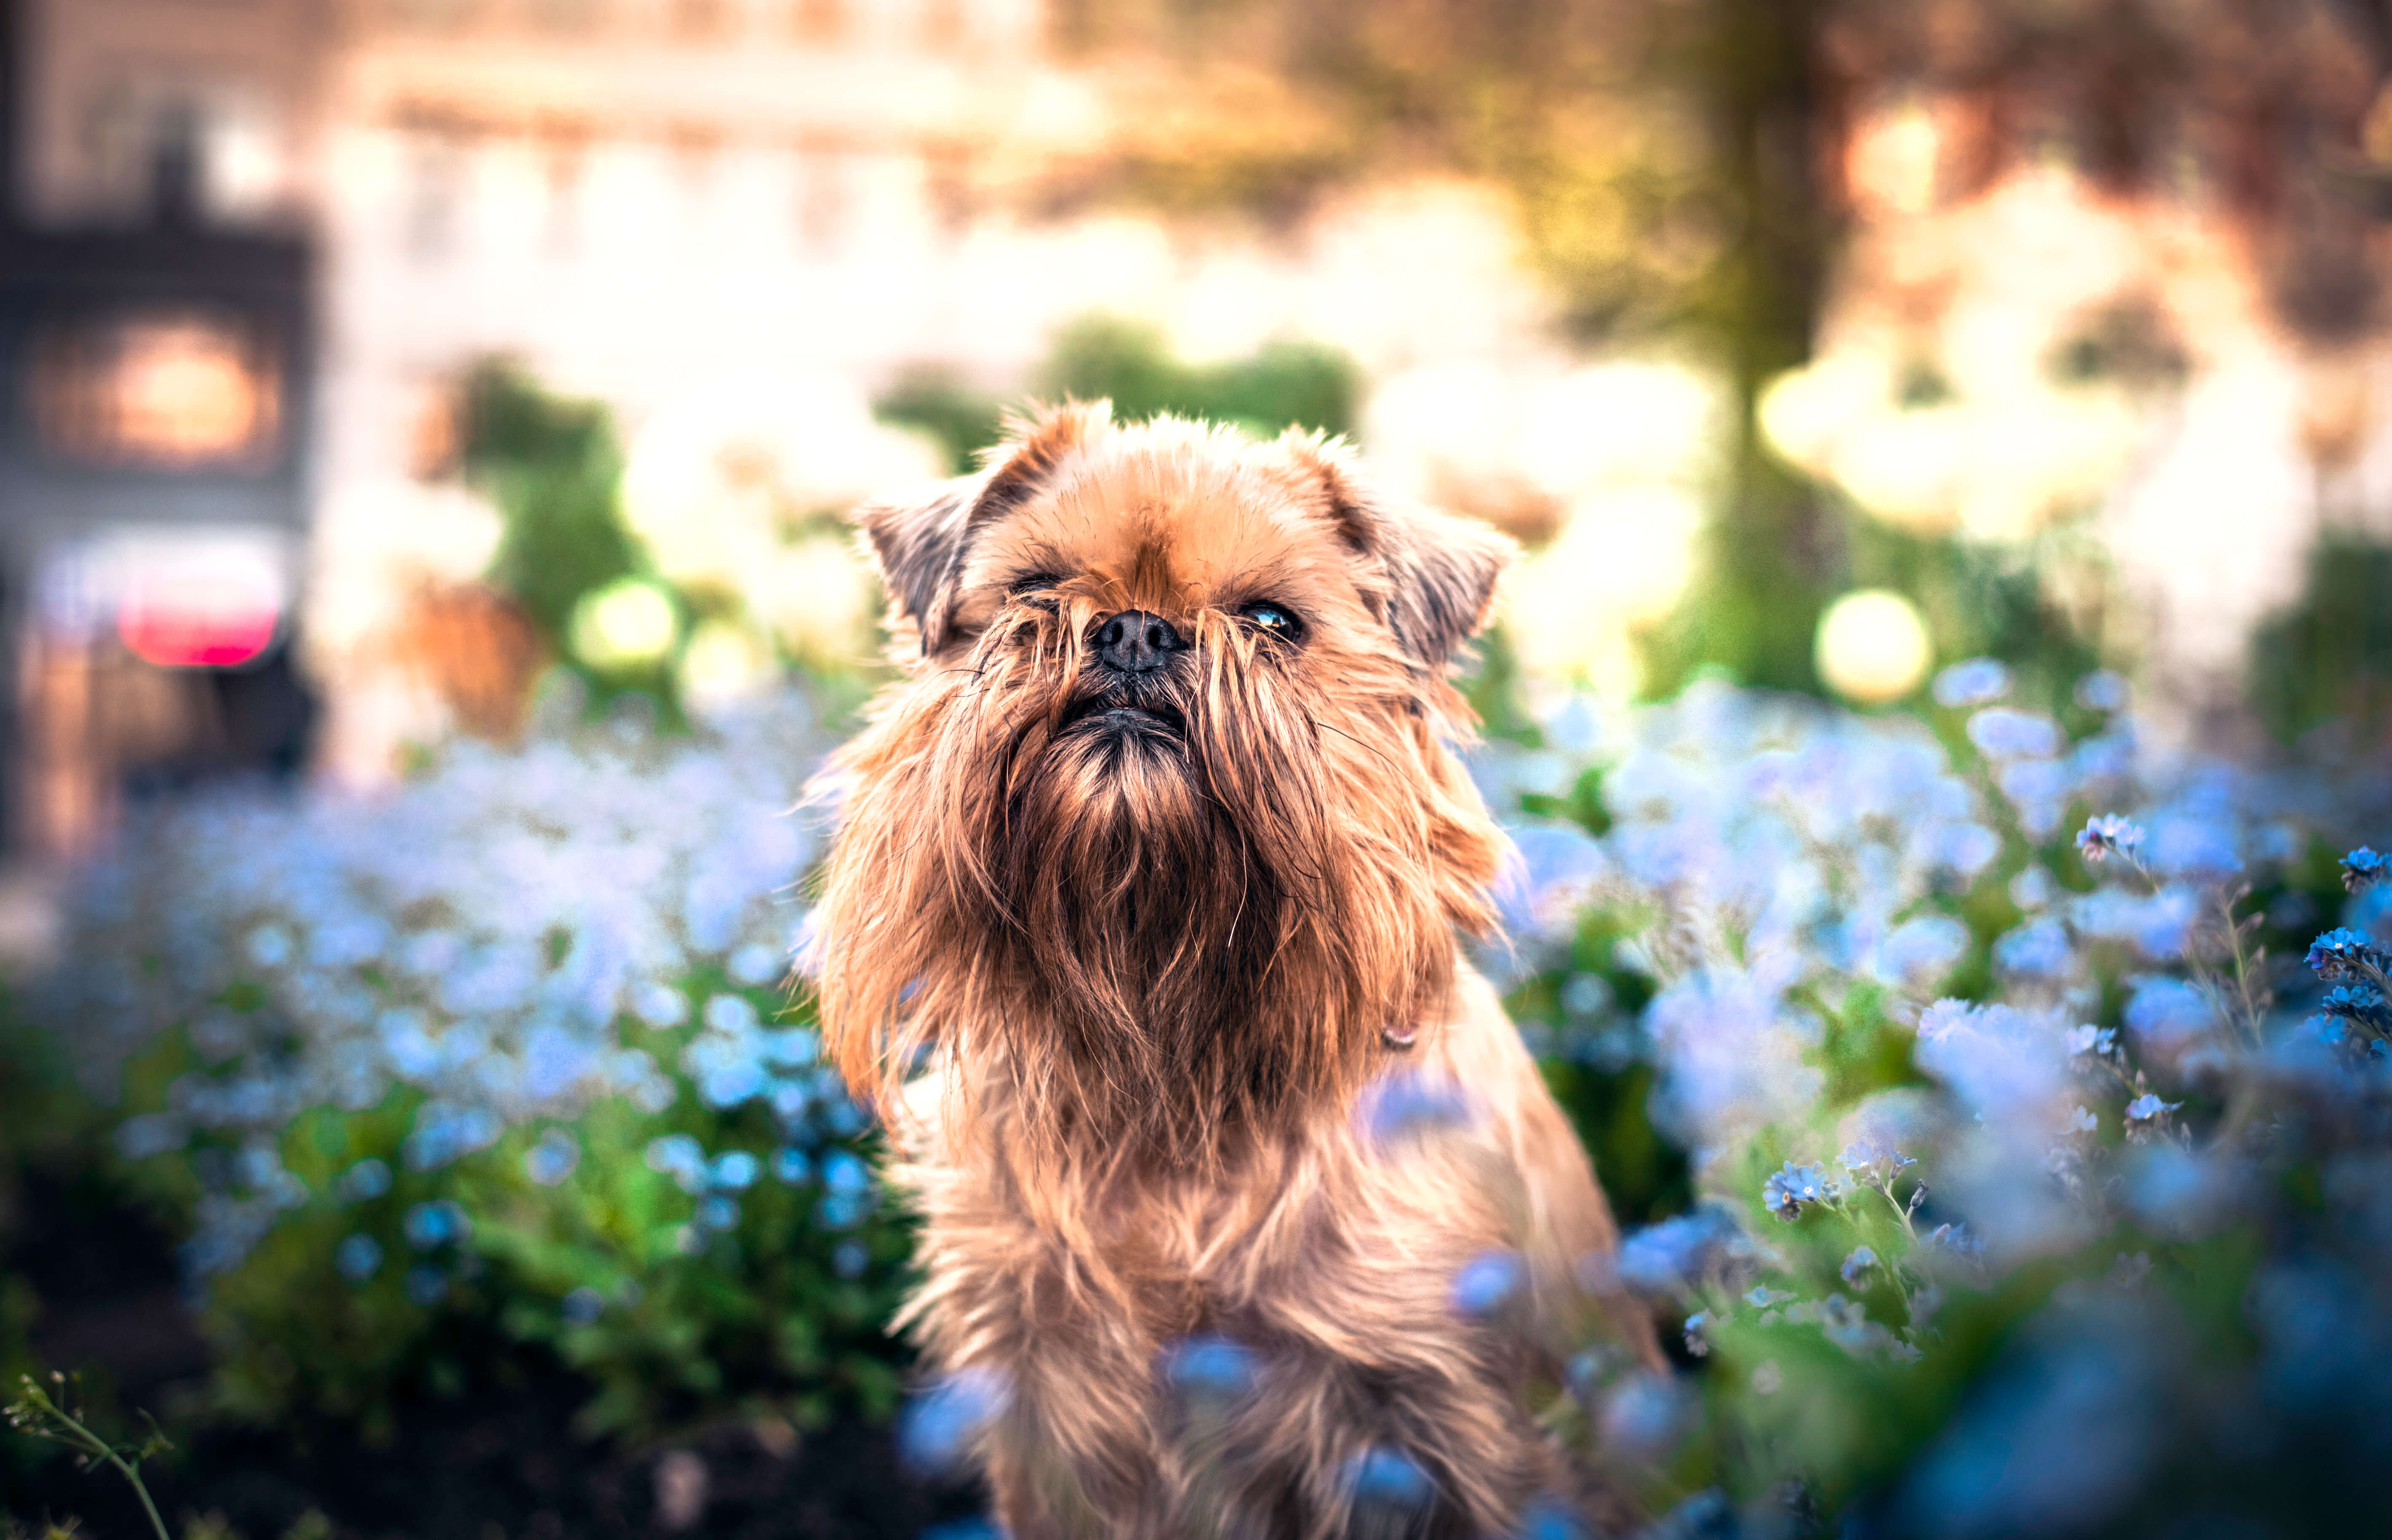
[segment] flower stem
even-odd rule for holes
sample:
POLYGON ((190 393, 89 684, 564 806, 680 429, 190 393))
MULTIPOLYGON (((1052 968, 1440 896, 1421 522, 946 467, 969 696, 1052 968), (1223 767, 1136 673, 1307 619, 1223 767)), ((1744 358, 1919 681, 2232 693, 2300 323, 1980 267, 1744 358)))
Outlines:
POLYGON ((1918 1239, 1909 1210, 1892 1196, 1890 1179, 1887 1184, 1878 1188, 1894 1210, 1908 1238, 1915 1244, 1918 1239))
POLYGON ((24 1401, 38 1413, 66 1429, 72 1437, 60 1440, 112 1465, 134 1488, 159 1540, 171 1540, 171 1536, 134 1463, 126 1461, 117 1448, 98 1437, 88 1428, 46 1395, 30 1378, 26 1378, 24 1401))
POLYGON ((2249 1046, 2255 1049, 2260 1045, 2260 1008, 2253 994, 2250 978, 2250 960, 2244 950, 2244 928, 2235 911, 2236 906, 2249 891, 2246 886, 2230 895, 2219 894, 2220 911, 2231 951, 2237 997, 2241 1007, 2241 1016, 2237 1023, 2249 1046))

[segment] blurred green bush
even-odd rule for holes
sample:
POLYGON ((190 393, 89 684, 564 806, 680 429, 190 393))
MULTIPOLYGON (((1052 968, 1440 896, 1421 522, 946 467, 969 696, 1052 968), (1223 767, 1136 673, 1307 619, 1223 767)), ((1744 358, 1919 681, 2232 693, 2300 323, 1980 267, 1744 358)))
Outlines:
MULTIPOLYGON (((198 1316, 216 1353, 205 1410, 261 1426, 327 1415, 386 1434, 400 1401, 452 1398, 525 1379, 548 1354, 590 1381, 579 1430, 642 1439, 728 1416, 780 1417, 804 1429, 848 1412, 878 1420, 894 1409, 907 1352, 882 1329, 895 1306, 908 1242, 905 1221, 873 1205, 824 1224, 826 1197, 866 1189, 872 1141, 847 1138, 801 1152, 762 1103, 715 1107, 677 1070, 677 1096, 663 1113, 605 1097, 573 1118, 527 1120, 485 1148, 432 1170, 412 1169, 402 1151, 425 1097, 403 1088, 361 1111, 315 1105, 291 1119, 274 1148, 300 1195, 238 1264, 207 1281, 198 1316)), ((205 1138, 172 1154, 128 1158, 110 1147, 109 1128, 167 1103, 170 1086, 206 1064, 179 1030, 129 1066, 124 1100, 107 1109, 32 1065, 35 1039, 18 1025, 8 1035, 15 1064, 0 1099, 0 1195, 27 1165, 95 1168, 118 1202, 146 1206, 177 1236, 198 1230, 235 1146, 205 1138)), ((0 1272, 0 1370, 34 1371, 28 1333, 44 1304, 23 1275, 0 1272)), ((683 987, 697 1003, 734 993, 767 1014, 782 1008, 779 990, 733 986, 716 969, 690 975, 683 987)), ((695 1023, 656 1033, 660 1059, 699 1033, 695 1023)))
POLYGON ((2312 730, 2339 721, 2358 738, 2350 746, 2363 751, 2372 738, 2392 748, 2392 545, 2331 530, 2322 533, 2308 558, 2305 594, 2298 602, 2262 624, 2252 641, 2251 701, 2268 729, 2288 744, 2312 730))
MULTIPOLYGON (((282 1166, 306 1191, 239 1264, 210 1281, 200 1317, 217 1352, 212 1410, 259 1425, 325 1414, 387 1430, 396 1402, 411 1396, 454 1397, 524 1376, 537 1352, 551 1353, 591 1381, 579 1430, 644 1439, 725 1416, 779 1417, 806 1429, 845 1411, 880 1419, 895 1407, 905 1351, 885 1335, 908 1244, 904 1222, 877 1208, 833 1230, 817 1222, 823 1197, 843 1184, 861 1191, 870 1142, 844 1141, 800 1153, 762 1104, 714 1107, 678 1069, 673 1105, 653 1114, 622 1098, 600 1098, 576 1118, 526 1120, 487 1147, 433 1170, 413 1170, 402 1151, 425 1098, 402 1089, 363 1111, 313 1106, 291 1121, 277 1146, 282 1166)), ((131 1189, 189 1229, 209 1196, 205 1168, 228 1150, 202 1142, 187 1151, 124 1163, 131 1189)), ((126 1112, 163 1106, 167 1087, 200 1063, 179 1032, 132 1067, 126 1112)), ((697 1005, 731 991, 769 1014, 783 1005, 778 990, 733 987, 717 973, 691 976, 683 987, 697 1005)), ((656 1033, 660 1061, 699 1032, 695 1023, 656 1033)))
MULTIPOLYGON (((27 1162, 100 1172, 121 1208, 150 1211, 180 1246, 183 1276, 214 1357, 206 1402, 216 1414, 265 1425, 324 1416, 386 1431, 397 1404, 524 1380, 560 1362, 588 1382, 581 1429, 641 1439, 734 1414, 814 1427, 843 1412, 882 1417, 894 1406, 906 1351, 885 1334, 908 1255, 907 1223, 880 1202, 869 1119, 819 1059, 809 1007, 787 991, 795 910, 782 897, 807 867, 812 836, 787 810, 822 750, 807 702, 787 693, 683 734, 658 735, 645 714, 618 705, 595 721, 555 691, 525 744, 510 751, 462 742, 370 805, 327 791, 275 799, 231 789, 158 809, 80 882, 67 909, 65 957, 28 1004, 43 1053, 8 1056, 0 1084, 0 1184, 27 1162)), ((0 1357, 41 1304, 17 1277, 0 1286, 0 1357)))
POLYGON ((637 544, 622 522, 618 503, 623 459, 609 411, 602 403, 555 396, 513 362, 492 358, 472 369, 462 386, 460 464, 468 482, 489 496, 504 520, 502 539, 490 570, 491 582, 520 601, 557 655, 568 655, 566 642, 574 607, 584 595, 639 570, 637 544))
MULTIPOLYGON (((1251 356, 1204 367, 1177 359, 1162 330, 1140 320, 1092 314, 1069 323, 1056 334, 1048 357, 1034 371, 1028 395, 1040 401, 1111 399, 1116 420, 1137 421, 1164 412, 1231 423, 1268 438, 1293 424, 1341 434, 1355 431, 1362 384, 1355 363, 1340 351, 1319 343, 1283 340, 1268 343, 1251 356)), ((978 451, 996 441, 1001 413, 999 402, 951 372, 926 367, 904 375, 874 402, 876 413, 885 421, 919 428, 938 437, 957 474, 974 467, 978 451)))

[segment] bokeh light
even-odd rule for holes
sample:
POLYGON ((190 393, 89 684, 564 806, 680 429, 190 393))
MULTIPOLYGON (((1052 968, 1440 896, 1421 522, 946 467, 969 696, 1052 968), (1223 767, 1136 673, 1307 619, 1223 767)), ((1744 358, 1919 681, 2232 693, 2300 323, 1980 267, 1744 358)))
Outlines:
POLYGON ((588 594, 576 605, 569 636, 575 655, 600 670, 619 670, 660 660, 672 649, 679 625, 670 596, 656 584, 638 579, 625 579, 588 594))
POLYGON ((1838 693, 1860 705, 1881 705, 1904 698, 1923 683, 1932 661, 1931 645, 1924 621, 1916 604, 1901 594, 1882 589, 1863 589, 1839 597, 1822 615, 1815 642, 1820 675, 1838 693))

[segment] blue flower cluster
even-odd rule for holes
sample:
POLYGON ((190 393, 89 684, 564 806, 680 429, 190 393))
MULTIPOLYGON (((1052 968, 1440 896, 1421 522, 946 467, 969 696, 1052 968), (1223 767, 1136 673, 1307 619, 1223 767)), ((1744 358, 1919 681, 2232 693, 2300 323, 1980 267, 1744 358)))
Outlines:
MULTIPOLYGON (((790 695, 681 739, 659 736, 634 712, 579 725, 571 700, 555 703, 519 751, 462 743, 388 795, 219 793, 146 812, 72 897, 63 964, 40 988, 38 1009, 60 1026, 94 1094, 116 1096, 127 1068, 180 1028, 191 1059, 157 1105, 124 1120, 117 1143, 128 1158, 185 1157, 203 1185, 187 1260, 201 1277, 234 1270, 280 1218, 315 1201, 358 1204, 389 1190, 393 1169, 435 1173, 525 1126, 550 1123, 522 1158, 529 1183, 553 1188, 572 1178, 582 1158, 570 1121, 601 1098, 662 1116, 689 1090, 708 1110, 766 1106, 784 1134, 774 1174, 822 1184, 816 1217, 827 1229, 853 1229, 878 1203, 870 1172, 845 1146, 867 1121, 819 1055, 811 1028, 768 1026, 753 996, 774 998, 804 920, 792 896, 817 836, 791 809, 823 750, 807 703, 790 695), (285 1131, 313 1107, 353 1113, 412 1106, 398 1147, 356 1166, 320 1196, 281 1165, 285 1131)), ((684 1134, 650 1148, 698 1199, 695 1234, 732 1229, 760 1158, 734 1149, 709 1161, 684 1134)), ((378 1273, 385 1242, 360 1233, 341 1243, 338 1271, 354 1279, 378 1273)))
MULTIPOLYGON (((2392 1047, 2392 941, 2345 925, 2318 936, 2311 944, 2305 961, 2319 979, 2331 986, 2318 1002, 2318 1015, 2308 1023, 2320 1040, 2364 1055, 2372 1064, 2384 1064, 2392 1047)), ((2373 874, 2383 861, 2364 847, 2345 859, 2344 869, 2353 893, 2365 893, 2369 909, 2383 908, 2372 901, 2376 893, 2389 892, 2373 874)))
MULTIPOLYGON (((2298 1458, 2387 1457, 2383 1385, 2392 1384, 2392 861, 2348 838, 2392 816, 2381 773, 2318 768, 2268 772, 2154 745, 2114 674, 2079 680, 2070 720, 2015 702, 2011 671, 1978 658, 1937 677, 1935 724, 1699 684, 1672 704, 1631 710, 1565 698, 1542 712, 1546 747, 1489 744, 1476 765, 1482 787, 1516 813, 1520 858, 1503 899, 1516 944, 1488 967, 1561 1004, 1568 1027, 1529 1026, 1533 1048, 1571 1054, 1590 1040, 1613 1044, 1608 1068, 1651 1065, 1653 1122, 1693 1152, 1699 1208, 1626 1236, 1613 1267, 1590 1266, 1588 1282, 1682 1300, 1687 1348, 1722 1386, 1713 1462, 1762 1461, 1739 1485, 1853 1480, 1866 1442, 1829 1431, 1907 1417, 1916 1377, 1974 1374, 1945 1347, 2001 1318, 2019 1343, 1946 1430, 1865 1477, 1883 1497, 1853 1519, 1889 1533, 2017 1534, 2060 1511, 2092 1528, 2124 1516, 2178 1453, 2231 1448, 2240 1425, 2171 1423, 2180 1407, 2268 1404, 2330 1426, 2298 1458), (2224 1364, 2170 1354, 2164 1335, 2222 1299, 2257 1357, 2224 1364), (2368 1370, 2303 1376, 2272 1367, 2337 1330, 2368 1370), (2131 1451, 2077 1433, 2125 1406, 2155 1431, 2131 1451), (2012 1481, 1983 1470, 1982 1451, 2034 1445, 2052 1457, 2012 1481), (1563 787, 1601 786, 1593 829, 1559 821, 1563 787), (2078 1365, 2117 1360, 2120 1382, 2091 1402, 2076 1394, 2078 1365), (1789 1332, 1842 1351, 1854 1374, 1822 1378, 1789 1332), (2282 932, 2334 904, 2341 919, 2301 955, 2282 932), (2321 848, 2340 851, 2334 892, 2317 886, 2321 848), (2298 1191, 2325 1192, 2323 1209, 2286 1206, 2298 1191), (1840 1177, 1815 1153, 1843 1147, 1840 1177)), ((1624 1384, 1625 1365, 1597 1351, 1589 1374, 1624 1384)))
MULTIPOLYGON (((1888 1533, 2021 1534, 2062 1512, 2094 1529, 2139 1508, 2157 1481, 2247 1439, 2254 1407, 2322 1449, 2392 1460, 2392 876, 2374 849, 2392 800, 2319 770, 2272 775, 2154 748, 2115 675, 2087 675, 2052 712, 2025 702, 2008 667, 1974 658, 1937 677, 1933 719, 1862 716, 1711 683, 1644 709, 1564 696, 1540 714, 1543 745, 1489 743, 1472 769, 1513 829, 1517 856, 1498 894, 1514 939, 1484 964, 1553 1018, 1523 1025, 1532 1047, 1649 1089, 1649 1121, 1689 1154, 1697 1202, 1580 1266, 1588 1288, 1668 1298, 1714 1394, 1598 1346, 1572 1357, 1566 1384, 1597 1455, 1655 1482, 1687 1439, 1715 1436, 1705 1468, 1756 1494, 1837 1471, 1888 1533), (1929 1404, 1959 1407, 1949 1426, 1865 1439, 1929 1404), (2243 1354, 2176 1351, 2185 1326, 2243 1354), (2046 1452, 2033 1470, 1987 1463, 2019 1448, 2046 1452)), ((280 1226, 306 1222, 332 1291, 454 1308, 487 1259, 601 1258, 545 1275, 545 1321, 578 1352, 642 1308, 634 1266, 726 1267, 769 1214, 813 1237, 807 1287, 864 1318, 897 1247, 858 1140, 868 1131, 805 1024, 774 1009, 806 922, 792 894, 819 838, 790 809, 823 744, 793 700, 676 741, 627 718, 543 724, 519 751, 462 745, 381 799, 224 794, 150 812, 73 896, 65 964, 38 991, 97 1096, 134 1095, 116 1137, 126 1158, 181 1163, 197 1187, 188 1263, 202 1280, 240 1274, 280 1226), (620 1172, 663 1201, 661 1225, 628 1238, 524 1234, 492 1171, 535 1207, 620 1172), (389 1136, 308 1166, 301 1132, 329 1118, 384 1119, 389 1136)), ((1381 1159, 1479 1133, 1466 1088, 1411 1072, 1369 1089, 1355 1116, 1381 1159)), ((936 1387, 903 1425, 910 1459, 933 1470, 967 1456, 1009 1389, 971 1376, 936 1387)), ((1250 1344, 1195 1338, 1164 1350, 1157 1373, 1194 1404, 1234 1401, 1268 1365, 1250 1344)), ((1486 1250, 1448 1281, 1456 1330, 1514 1330, 1529 1279, 1518 1254, 1486 1250)), ((1358 1456, 1349 1497, 1396 1512, 1415 1500, 1404 1454, 1358 1456)), ((1723 1499, 1697 1497, 1663 1523, 1740 1522, 1723 1499)))

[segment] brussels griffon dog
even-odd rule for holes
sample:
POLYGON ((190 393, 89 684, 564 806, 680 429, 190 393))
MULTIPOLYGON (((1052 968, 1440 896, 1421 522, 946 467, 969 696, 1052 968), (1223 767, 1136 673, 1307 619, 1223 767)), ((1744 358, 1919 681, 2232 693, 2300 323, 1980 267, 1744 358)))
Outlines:
POLYGON ((1376 497, 1339 444, 1294 432, 1272 443, 1173 419, 1117 426, 1105 405, 1071 405, 1015 427, 983 468, 917 505, 869 505, 858 515, 890 594, 894 648, 904 669, 829 772, 843 814, 819 906, 819 1004, 829 1052, 891 1129, 894 1183, 920 1210, 922 1285, 905 1312, 930 1363, 985 1390, 976 1449, 1011 1536, 1508 1535, 1538 1504, 1596 1500, 1558 1456, 1531 1403, 1554 1351, 1600 1320, 1655 1365, 1651 1325, 1622 1299, 1586 1295, 1580 1264, 1614 1248, 1614 1223, 1585 1154, 1458 936, 1489 931, 1502 840, 1453 751, 1475 721, 1449 678, 1449 655, 1481 627, 1512 544, 1487 528, 1376 497))

